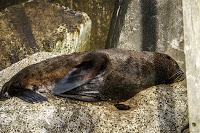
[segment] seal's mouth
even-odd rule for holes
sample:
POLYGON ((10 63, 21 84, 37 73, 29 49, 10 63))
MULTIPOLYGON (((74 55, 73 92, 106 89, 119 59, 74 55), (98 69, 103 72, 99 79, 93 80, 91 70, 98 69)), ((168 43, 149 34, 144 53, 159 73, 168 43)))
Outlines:
POLYGON ((178 71, 171 76, 170 75, 169 82, 170 83, 179 82, 185 79, 185 77, 186 77, 184 72, 181 70, 178 71))

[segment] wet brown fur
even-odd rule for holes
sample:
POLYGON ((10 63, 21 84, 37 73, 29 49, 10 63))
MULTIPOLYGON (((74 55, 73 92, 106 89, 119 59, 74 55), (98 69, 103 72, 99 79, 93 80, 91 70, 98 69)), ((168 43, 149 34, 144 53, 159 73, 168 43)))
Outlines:
MULTIPOLYGON (((94 88, 94 90, 98 90, 100 93, 98 97, 101 98, 98 100, 121 101, 126 100, 130 98, 140 91, 151 86, 159 84, 167 84, 171 83, 176 82, 184 79, 173 77, 173 74, 180 72, 182 72, 178 65, 172 58, 167 55, 153 52, 138 52, 129 50, 115 49, 108 49, 106 50, 101 50, 94 52, 90 52, 76 53, 68 55, 59 56, 30 66, 24 69, 17 74, 8 82, 4 86, 1 94, 6 92, 11 91, 12 87, 20 84, 20 87, 23 88, 37 90, 43 86, 43 88, 52 89, 56 82, 64 77, 74 67, 85 61, 92 59, 96 60, 94 67, 97 67, 93 70, 101 69, 98 66, 104 62, 105 68, 103 76, 104 82, 99 88, 94 88), (107 62, 102 58, 107 58, 107 62)), ((99 74, 93 72, 91 74, 99 74)), ((51 93, 51 90, 46 91, 51 93)), ((179 76, 183 76, 183 74, 179 76)))

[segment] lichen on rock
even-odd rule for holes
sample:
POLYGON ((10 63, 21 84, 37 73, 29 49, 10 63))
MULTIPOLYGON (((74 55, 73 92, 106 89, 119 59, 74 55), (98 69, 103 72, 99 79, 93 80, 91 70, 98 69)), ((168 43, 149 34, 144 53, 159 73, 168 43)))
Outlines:
POLYGON ((21 4, 15 5, 7 8, 1 12, 0 19, 0 55, 0 70, 1 70, 22 59, 34 53, 43 51, 44 52, 54 52, 71 53, 77 51, 84 51, 90 49, 91 21, 88 15, 84 12, 74 11, 62 6, 55 4, 49 3, 44 0, 33 0, 35 1, 28 2, 21 4))

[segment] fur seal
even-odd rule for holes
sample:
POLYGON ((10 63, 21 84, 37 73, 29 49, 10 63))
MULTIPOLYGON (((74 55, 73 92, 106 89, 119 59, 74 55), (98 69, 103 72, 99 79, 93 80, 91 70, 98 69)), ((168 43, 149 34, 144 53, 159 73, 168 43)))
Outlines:
POLYGON ((142 90, 155 85, 164 84, 168 84, 180 81, 184 79, 184 72, 181 70, 176 61, 169 56, 165 54, 153 52, 139 52, 130 50, 114 49, 106 49, 90 52, 75 53, 68 55, 64 55, 52 58, 27 67, 18 73, 7 82, 3 87, 0 93, 1 97, 5 97, 16 96, 28 102, 37 102, 46 101, 48 94, 78 100, 91 102, 94 101, 102 101, 121 102, 129 99, 142 90))

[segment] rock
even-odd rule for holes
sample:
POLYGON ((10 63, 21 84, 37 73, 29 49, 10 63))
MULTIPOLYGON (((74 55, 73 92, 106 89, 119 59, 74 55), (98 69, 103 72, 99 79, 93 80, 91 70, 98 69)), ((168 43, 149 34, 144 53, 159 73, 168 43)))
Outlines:
POLYGON ((68 7, 71 9, 84 12, 88 14, 88 15, 91 19, 92 23, 91 38, 91 45, 90 45, 92 50, 100 49, 105 48, 105 46, 107 39, 107 35, 109 30, 110 22, 111 21, 115 3, 116 0, 106 0, 108 1, 100 0, 59 0, 51 0, 51 2, 58 3, 59 3, 68 7))
POLYGON ((62 6, 46 2, 43 0, 37 0, 17 5, 6 8, 4 11, 0 12, 0 52, 0 70, 7 67, 16 62, 34 53, 43 51, 50 52, 58 52, 71 53, 77 51, 82 51, 89 50, 90 48, 91 21, 86 13, 70 10, 62 6))
POLYGON ((183 131, 182 133, 190 133, 189 128, 188 128, 184 130, 183 131))
POLYGON ((113 47, 129 49, 141 51, 155 51, 168 54, 174 58, 178 62, 180 66, 184 69, 185 66, 184 61, 184 47, 183 28, 182 5, 182 1, 180 0, 128 0, 130 1, 122 0, 118 0, 122 3, 119 3, 115 9, 115 15, 112 21, 107 44, 107 47, 113 47))
MULTIPOLYGON (((0 101, 0 132, 64 132, 102 132, 172 132, 176 133, 181 131, 187 124, 187 108, 186 101, 187 103, 186 90, 183 86, 184 82, 180 82, 172 85, 162 85, 150 88, 137 94, 137 95, 124 103, 128 105, 132 108, 127 111, 118 110, 110 103, 105 102, 93 103, 82 102, 66 99, 54 97, 49 98, 47 102, 36 104, 30 104, 14 97, 4 101, 0 101)), ((14 64, 0 72, 0 87, 20 70, 27 66, 58 55, 61 53, 55 54, 44 52, 42 53, 37 53, 14 64)))
MULTIPOLYGON (((107 1, 101 0, 45 0, 54 3, 59 3, 59 4, 70 8, 71 9, 87 13, 91 20, 93 24, 92 23, 90 42, 90 47, 93 51, 94 50, 102 48, 105 48, 105 46, 107 38, 108 30, 109 32, 110 20, 111 20, 114 7, 115 3, 116 0, 111 0, 107 1)), ((0 10, 6 8, 7 6, 16 4, 22 2, 27 1, 29 0, 11 0, 7 1, 3 0, 5 1, 0 2, 0 10)))

